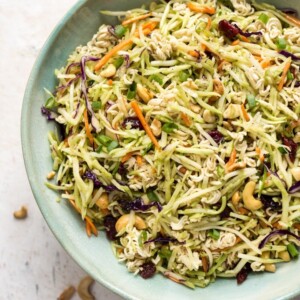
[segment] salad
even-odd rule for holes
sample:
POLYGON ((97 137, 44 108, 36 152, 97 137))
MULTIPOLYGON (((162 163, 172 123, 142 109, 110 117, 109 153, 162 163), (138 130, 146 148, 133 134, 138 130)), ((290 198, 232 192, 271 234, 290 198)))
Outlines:
POLYGON ((54 120, 62 131, 48 133, 53 164, 46 186, 59 192, 59 198, 67 202, 80 214, 88 236, 102 234, 101 230, 105 231, 117 259, 125 264, 129 271, 148 279, 158 272, 175 282, 190 287, 205 287, 217 278, 236 277, 239 284, 245 280, 249 272, 272 272, 298 256, 300 221, 300 96, 300 21, 292 9, 281 11, 272 6, 244 0, 173 0, 164 1, 128 11, 103 11, 116 25, 101 25, 98 31, 86 45, 78 46, 70 56, 65 66, 54 71, 59 83, 42 108, 42 113, 50 120, 54 120))

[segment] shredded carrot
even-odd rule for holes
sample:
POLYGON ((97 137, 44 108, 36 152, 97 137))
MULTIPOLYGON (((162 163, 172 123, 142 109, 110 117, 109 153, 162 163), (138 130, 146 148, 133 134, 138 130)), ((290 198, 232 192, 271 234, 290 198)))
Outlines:
POLYGON ((148 14, 140 15, 126 20, 122 22, 123 27, 125 25, 126 25, 137 22, 137 21, 145 19, 151 16, 153 14, 149 13, 148 14))
POLYGON ((207 19, 207 24, 205 29, 209 31, 211 28, 212 20, 209 16, 207 19))
POLYGON ((84 115, 84 122, 85 126, 86 134, 89 140, 90 144, 90 145, 94 145, 94 140, 93 135, 92 135, 89 127, 88 116, 87 109, 85 109, 84 112, 83 117, 84 115))
POLYGON ((121 42, 113 48, 103 57, 102 58, 95 66, 95 70, 97 71, 103 67, 109 60, 111 58, 121 50, 122 50, 126 47, 132 44, 133 42, 134 41, 130 38, 121 42))
POLYGON ((182 115, 180 115, 185 125, 189 127, 191 126, 191 121, 189 117, 188 118, 187 114, 183 113, 180 114, 182 115))
POLYGON ((190 50, 189 49, 188 54, 194 57, 199 58, 200 55, 198 51, 194 50, 190 50))
POLYGON ((287 14, 285 14, 286 19, 294 24, 299 27, 300 27, 300 19, 297 18, 289 15, 287 14))
POLYGON ((133 153, 134 152, 129 152, 124 156, 122 157, 121 162, 124 163, 130 159, 132 157, 133 153))
POLYGON ((258 147, 256 147, 256 152, 259 157, 260 161, 263 162, 264 162, 264 156, 260 148, 258 147))
POLYGON ((236 39, 238 40, 233 41, 231 45, 234 46, 239 44, 240 42, 240 40, 236 39))
MULTIPOLYGON (((86 223, 89 223, 88 227, 89 226, 92 233, 96 236, 98 235, 98 232, 96 228, 91 219, 87 216, 85 216, 86 223)), ((80 214, 81 214, 81 211, 76 204, 74 200, 70 199, 69 200, 69 201, 76 211, 80 214)), ((87 231, 87 226, 86 229, 87 231)))
POLYGON ((240 40, 242 40, 244 42, 250 43, 250 40, 246 37, 242 35, 239 35, 240 40))
POLYGON ((87 222, 85 222, 86 228, 86 232, 89 238, 90 237, 91 237, 92 232, 91 234, 91 228, 89 223, 87 222))
POLYGON ((136 101, 132 101, 131 104, 131 106, 135 112, 141 123, 144 129, 153 143, 156 148, 159 149, 160 149, 160 145, 159 145, 157 140, 154 135, 150 127, 147 123, 137 102, 136 101))
POLYGON ((241 107, 242 113, 244 118, 247 122, 251 120, 250 119, 249 115, 246 110, 244 104, 242 104, 241 107))
POLYGON ((136 156, 136 161, 138 166, 141 166, 143 162, 143 158, 139 155, 136 156))
POLYGON ((201 48, 202 52, 205 52, 207 50, 207 46, 205 44, 201 44, 201 48))
POLYGON ((266 59, 266 60, 261 61, 261 64, 260 62, 261 67, 265 69, 272 65, 271 62, 271 60, 270 59, 266 59))
POLYGON ((283 88, 287 74, 290 68, 291 64, 291 60, 289 60, 284 67, 280 81, 278 85, 278 89, 280 92, 283 88))
POLYGON ((234 164, 236 157, 236 155, 237 153, 235 148, 233 148, 233 149, 230 156, 229 161, 226 163, 225 168, 225 169, 229 169, 227 168, 234 164))
POLYGON ((190 10, 194 12, 210 14, 211 15, 215 14, 216 11, 214 7, 202 6, 203 7, 193 4, 195 3, 189 2, 187 5, 190 10))
POLYGON ((111 86, 113 84, 113 80, 112 79, 108 79, 110 80, 107 80, 107 84, 111 86))
POLYGON ((263 61, 263 58, 259 55, 253 55, 254 58, 259 62, 263 61))
MULTIPOLYGON (((101 59, 95 66, 95 71, 97 71, 101 69, 109 60, 111 58, 115 55, 121 50, 122 50, 128 46, 133 44, 133 40, 134 39, 130 38, 126 40, 124 40, 114 47, 103 57, 101 59)), ((154 30, 157 25, 157 22, 149 22, 144 25, 146 27, 143 27, 142 26, 144 35, 148 35, 149 34, 154 30)), ((138 30, 137 30, 134 35, 135 37, 139 37, 139 33, 138 30)))

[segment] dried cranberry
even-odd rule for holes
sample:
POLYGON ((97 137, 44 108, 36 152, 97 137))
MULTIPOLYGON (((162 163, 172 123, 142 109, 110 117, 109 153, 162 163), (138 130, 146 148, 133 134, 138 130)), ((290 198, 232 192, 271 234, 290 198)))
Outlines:
POLYGON ((156 270, 156 269, 155 265, 151 262, 148 262, 144 263, 141 267, 141 269, 139 273, 142 278, 147 279, 151 277, 155 274, 156 270))
POLYGON ((246 264, 242 270, 238 273, 236 277, 237 281, 238 284, 242 284, 247 278, 248 275, 251 271, 250 265, 248 264, 246 264))
POLYGON ((220 144, 224 137, 218 130, 214 130, 207 133, 213 138, 213 140, 218 144, 220 144))
POLYGON ((116 239, 117 231, 116 232, 115 225, 117 220, 113 216, 109 215, 104 218, 104 224, 106 232, 107 238, 110 240, 114 240, 116 239))
POLYGON ((218 25, 219 30, 228 38, 230 39, 234 39, 240 32, 238 28, 230 23, 229 21, 225 20, 221 20, 218 25))
POLYGON ((269 208, 274 211, 278 211, 281 210, 281 206, 282 207, 280 203, 279 202, 275 202, 272 198, 271 196, 263 195, 261 195, 260 199, 263 204, 264 208, 267 209, 269 208))
POLYGON ((117 173, 118 173, 122 176, 125 176, 127 174, 127 170, 124 164, 125 163, 120 163, 117 173))
POLYGON ((291 139, 284 137, 282 139, 284 145, 290 148, 289 153, 290 160, 293 162, 295 161, 297 150, 298 145, 291 139))
POLYGON ((230 214, 232 211, 227 205, 223 211, 222 211, 220 215, 221 219, 225 219, 230 217, 230 214))
POLYGON ((131 211, 133 208, 133 202, 129 201, 131 200, 124 199, 120 199, 119 201, 118 199, 118 202, 123 211, 127 213, 131 211))
POLYGON ((140 121, 137 117, 128 117, 126 118, 125 118, 122 124, 122 127, 125 128, 127 127, 127 124, 131 124, 130 125, 132 129, 136 129, 143 130, 143 127, 140 121))

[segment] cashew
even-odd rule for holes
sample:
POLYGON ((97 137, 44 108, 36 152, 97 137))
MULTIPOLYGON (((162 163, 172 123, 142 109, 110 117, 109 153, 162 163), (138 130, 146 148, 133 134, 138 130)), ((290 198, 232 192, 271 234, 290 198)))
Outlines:
POLYGON ((100 71, 100 76, 105 78, 109 78, 115 75, 116 73, 116 68, 113 64, 109 64, 107 68, 101 72, 100 71))
POLYGON ((241 199, 240 193, 241 192, 237 191, 233 194, 232 199, 232 204, 236 207, 237 207, 239 202, 241 199))
POLYGON ((70 286, 64 290, 60 295, 57 300, 70 300, 72 298, 76 291, 74 287, 72 286, 70 286))
POLYGON ((23 206, 18 210, 13 213, 13 214, 16 219, 25 219, 27 216, 27 208, 24 206, 23 206))
POLYGON ((274 273, 276 270, 276 265, 274 264, 264 264, 265 266, 265 271, 274 273))
POLYGON ((224 112, 223 117, 226 119, 235 119, 239 117, 240 115, 240 105, 236 104, 229 104, 229 105, 224 112))
POLYGON ((191 104, 190 107, 193 112, 198 113, 199 113, 201 109, 199 105, 193 104, 191 104))
POLYGON ((159 120, 155 119, 154 119, 151 124, 150 127, 152 131, 155 136, 159 136, 160 135, 162 130, 161 129, 161 122, 159 120))
POLYGON ((224 88, 222 82, 218 79, 214 79, 213 81, 214 91, 221 95, 225 94, 224 93, 224 88))
POLYGON ((300 143, 300 132, 297 132, 294 137, 293 140, 295 143, 300 143))
POLYGON ((147 103, 153 98, 153 94, 152 92, 148 90, 140 84, 137 84, 137 93, 140 98, 146 103, 147 103))
POLYGON ((53 179, 56 173, 53 171, 52 171, 48 173, 47 178, 49 180, 53 179))
POLYGON ((216 118, 214 114, 210 111, 206 109, 205 109, 203 113, 203 120, 207 123, 214 123, 216 120, 216 118))
MULTIPOLYGON (((115 228, 117 232, 119 232, 128 225, 128 224, 130 220, 130 215, 128 214, 124 214, 126 215, 122 215, 117 221, 115 225, 115 228)), ((141 230, 146 228, 146 224, 142 218, 138 216, 135 216, 135 220, 134 225, 137 229, 141 230)))
POLYGON ((245 186, 245 187, 242 194, 244 204, 247 209, 252 210, 257 210, 261 208, 262 206, 262 202, 254 198, 253 195, 255 189, 256 183, 253 181, 249 181, 245 186))
POLYGON ((79 295, 82 300, 94 300, 95 298, 90 292, 90 288, 93 283, 94 283, 94 279, 92 277, 88 276, 85 276, 80 282, 77 289, 79 295))
POLYGON ((244 162, 238 162, 233 164, 227 168, 226 169, 226 173, 230 173, 231 172, 238 169, 242 169, 246 167, 246 163, 244 162))
POLYGON ((101 210, 105 210, 107 209, 109 204, 108 195, 107 193, 103 193, 97 201, 96 204, 101 210))
POLYGON ((283 252, 279 252, 278 256, 284 261, 287 262, 291 260, 290 256, 288 251, 281 251, 283 252))
POLYGON ((300 167, 296 167, 294 168, 293 169, 292 167, 291 172, 293 176, 296 181, 300 181, 300 167))

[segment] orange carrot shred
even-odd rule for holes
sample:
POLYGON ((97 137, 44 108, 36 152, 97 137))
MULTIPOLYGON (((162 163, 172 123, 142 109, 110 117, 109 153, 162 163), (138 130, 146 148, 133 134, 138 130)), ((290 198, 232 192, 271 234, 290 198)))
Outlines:
POLYGON ((159 144, 150 127, 147 123, 137 102, 136 101, 132 101, 131 104, 131 106, 135 112, 141 123, 144 129, 153 143, 156 148, 160 150, 161 149, 159 144))
POLYGON ((238 45, 240 42, 240 40, 236 39, 238 40, 233 41, 231 45, 234 46, 238 45))
POLYGON ((121 42, 113 48, 103 57, 101 59, 95 66, 95 70, 97 71, 103 67, 109 60, 112 57, 116 54, 121 50, 122 50, 126 47, 132 44, 133 42, 134 41, 130 38, 121 42))
POLYGON ((247 122, 251 120, 250 119, 249 115, 246 110, 244 104, 241 104, 241 108, 242 112, 244 118, 247 122))
POLYGON ((214 7, 212 7, 202 6, 202 7, 195 4, 191 2, 190 1, 187 5, 190 10, 194 12, 210 14, 211 15, 215 14, 216 11, 214 7))
POLYGON ((153 14, 149 13, 147 14, 141 15, 128 19, 123 21, 122 24, 123 26, 126 25, 137 22, 137 21, 145 19, 151 16, 153 14))
POLYGON ((107 80, 107 84, 110 85, 114 84, 113 83, 113 81, 114 80, 111 79, 107 80))
POLYGON ((267 60, 264 60, 260 63, 262 68, 266 69, 267 68, 270 66, 271 66, 271 60, 269 59, 265 59, 267 60))
POLYGON ((287 74, 290 68, 291 64, 291 60, 289 60, 284 67, 280 81, 278 85, 278 89, 280 92, 283 88, 287 74))
POLYGON ((285 14, 285 18, 289 21, 293 23, 295 25, 299 27, 300 27, 300 19, 297 18, 287 14, 285 14))
POLYGON ((140 166, 141 166, 143 162, 143 158, 139 155, 136 156, 137 165, 140 166))
POLYGON ((263 58, 259 55, 253 55, 255 59, 259 62, 263 61, 263 58))
POLYGON ((246 37, 242 35, 239 35, 240 40, 242 40, 244 42, 250 43, 250 40, 246 37))
POLYGON ((92 232, 91 234, 91 228, 89 223, 87 222, 85 222, 86 228, 86 232, 89 238, 90 237, 91 237, 92 232))
POLYGON ((94 140, 93 135, 92 135, 89 127, 88 116, 87 109, 85 109, 84 112, 84 123, 87 137, 88 137, 91 147, 94 143, 94 140))
POLYGON ((225 169, 229 169, 227 168, 234 164, 236 157, 236 155, 237 153, 235 148, 233 148, 233 149, 230 156, 229 161, 226 163, 225 168, 225 169))
POLYGON ((129 152, 124 156, 122 157, 121 162, 121 163, 125 163, 127 161, 132 157, 133 153, 134 152, 129 152))
POLYGON ((212 20, 209 16, 207 19, 207 24, 205 29, 209 31, 211 28, 212 20))
POLYGON ((181 117, 185 125, 189 127, 191 126, 191 121, 189 117, 188 118, 187 114, 183 113, 181 113, 181 117))
POLYGON ((194 57, 199 58, 200 55, 199 52, 198 52, 195 50, 190 50, 189 49, 188 54, 194 57))
POLYGON ((260 161, 263 162, 264 162, 264 156, 260 148, 258 147, 256 147, 256 152, 259 157, 260 161))

